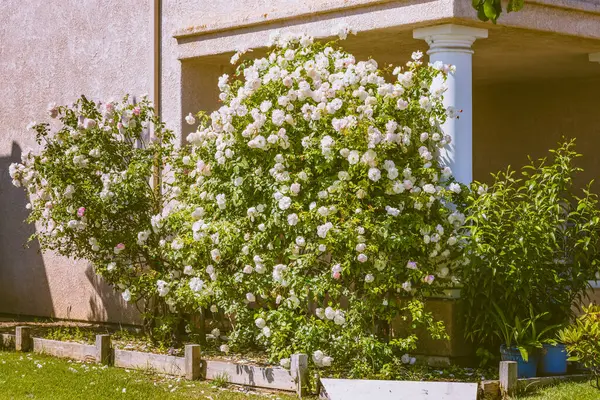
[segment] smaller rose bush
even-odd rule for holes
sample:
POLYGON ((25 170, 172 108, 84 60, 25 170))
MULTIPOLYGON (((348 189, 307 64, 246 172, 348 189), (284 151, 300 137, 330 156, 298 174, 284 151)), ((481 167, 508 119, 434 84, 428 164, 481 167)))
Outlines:
MULTIPOLYGON (((172 203, 162 223, 170 265, 170 279, 156 281, 156 292, 168 302, 186 310, 208 306, 229 316, 232 327, 224 352, 258 346, 267 350, 272 360, 287 367, 291 353, 310 353, 313 367, 352 366, 351 374, 361 376, 385 369, 394 360, 415 349, 418 339, 413 329, 424 324, 435 338, 444 336, 443 327, 423 310, 422 297, 458 282, 457 273, 463 262, 460 239, 465 216, 455 207, 463 203, 464 187, 454 181, 451 171, 438 163, 437 152, 451 141, 439 128, 446 118, 456 118, 456 111, 442 106, 444 88, 433 83, 452 71, 451 65, 424 65, 418 51, 406 66, 385 71, 395 79, 389 82, 374 60, 360 61, 334 44, 313 43, 312 37, 286 35, 275 37, 273 50, 266 57, 241 62, 233 79, 224 74, 218 84, 223 107, 209 115, 190 115, 185 119, 199 128, 187 137, 190 144, 173 160, 172 203), (408 334, 391 331, 391 320, 404 319, 408 334)), ((401 359, 410 364, 410 355, 401 359)))
POLYGON ((162 306, 152 300, 156 295, 156 280, 161 278, 165 266, 159 243, 161 239, 156 232, 161 216, 156 214, 164 209, 159 191, 151 185, 153 171, 171 156, 173 136, 156 116, 149 100, 145 97, 136 103, 126 98, 120 102, 96 103, 82 97, 71 106, 50 105, 48 111, 53 123, 30 124, 35 133, 40 150, 23 153, 22 162, 9 166, 14 185, 26 188, 31 202, 27 206, 31 211, 28 221, 37 223, 37 231, 31 238, 39 240, 42 250, 52 250, 62 255, 89 261, 96 272, 109 283, 118 287, 125 301, 144 300, 151 311, 148 316, 152 322, 162 306), (156 140, 149 140, 152 133, 156 140))

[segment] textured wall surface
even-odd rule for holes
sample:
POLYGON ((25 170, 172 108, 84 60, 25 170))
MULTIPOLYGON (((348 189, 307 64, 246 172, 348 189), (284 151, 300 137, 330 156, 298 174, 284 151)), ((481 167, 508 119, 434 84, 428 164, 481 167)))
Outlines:
POLYGON ((118 98, 126 92, 139 95, 152 92, 151 61, 153 56, 151 22, 152 1, 130 0, 84 0, 38 1, 2 0, 0 4, 0 268, 0 312, 72 318, 130 322, 135 320, 135 314, 131 308, 124 307, 118 295, 97 279, 87 264, 49 254, 42 255, 34 242, 28 250, 22 246, 34 228, 21 223, 26 216, 24 207, 27 201, 23 191, 12 187, 8 173, 9 163, 19 160, 22 151, 35 145, 32 134, 24 129, 31 119, 39 122, 46 119, 46 105, 52 101, 62 104, 71 102, 83 93, 94 99, 118 98))
MULTIPOLYGON (((576 138, 577 151, 584 155, 576 163, 585 170, 577 179, 576 183, 581 186, 600 176, 600 159, 597 154, 600 149, 600 117, 598 97, 600 90, 600 65, 596 64, 598 71, 598 77, 594 79, 576 79, 548 80, 475 86, 473 99, 474 107, 473 149, 474 155, 474 179, 488 181, 491 173, 505 168, 509 165, 517 168, 527 163, 527 154, 535 159, 546 156, 548 149, 554 148, 563 136, 567 138, 576 138)), ((600 192, 600 182, 596 181, 594 187, 595 192, 600 192)))
MULTIPOLYGON (((134 321, 136 314, 125 306, 109 287, 99 282, 87 265, 49 254, 41 255, 34 242, 27 250, 22 247, 34 228, 24 224, 26 197, 9 183, 8 164, 18 160, 22 151, 34 144, 32 135, 24 130, 30 120, 43 121, 47 102, 67 103, 84 94, 95 99, 153 92, 152 67, 153 51, 152 0, 82 0, 40 1, 0 0, 0 181, 0 312, 113 321, 134 321)), ((500 22, 513 27, 480 25, 490 30, 490 38, 474 43, 474 178, 486 179, 489 173, 505 166, 523 164, 526 153, 538 158, 563 135, 578 137, 579 150, 584 153, 585 180, 599 175, 600 161, 593 155, 600 144, 600 124, 597 101, 600 90, 600 65, 588 63, 586 54, 600 50, 595 10, 542 7, 541 3, 556 3, 560 0, 539 0, 520 13, 511 13, 500 22), (522 29, 534 26, 538 31, 522 29)), ((413 27, 458 18, 455 22, 478 25, 468 0, 213 0, 162 0, 161 59, 161 113, 168 127, 185 136, 190 130, 182 121, 186 113, 217 108, 217 76, 232 69, 227 60, 234 49, 264 46, 272 30, 309 31, 316 36, 329 36, 332 27, 344 21, 362 31, 343 44, 361 60, 372 56, 382 64, 406 62, 413 50, 426 50, 425 42, 412 39, 413 27), (173 37, 184 32, 201 32, 195 37, 173 37)))

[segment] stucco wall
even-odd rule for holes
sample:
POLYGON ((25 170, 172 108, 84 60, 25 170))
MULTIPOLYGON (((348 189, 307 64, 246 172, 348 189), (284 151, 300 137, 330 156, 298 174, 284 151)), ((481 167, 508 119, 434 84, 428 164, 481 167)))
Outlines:
POLYGON ((46 107, 49 102, 70 103, 83 93, 94 99, 118 98, 127 92, 136 95, 152 92, 152 49, 151 1, 129 0, 63 0, 59 2, 8 0, 1 0, 0 5, 0 253, 0 313, 23 314, 63 318, 105 320, 116 322, 133 322, 137 318, 132 308, 124 307, 118 294, 98 280, 87 265, 50 254, 41 255, 35 243, 27 250, 22 247, 34 228, 21 223, 26 216, 24 207, 27 201, 23 191, 12 187, 8 173, 9 163, 20 160, 20 152, 35 145, 32 133, 24 130, 30 120, 43 121, 46 117, 46 107))
MULTIPOLYGON (((576 139, 577 151, 583 154, 583 158, 578 159, 577 164, 585 170, 575 181, 580 186, 600 177, 600 110, 598 95, 600 91, 600 79, 557 79, 528 82, 503 83, 492 85, 478 85, 474 87, 473 108, 474 121, 473 134, 474 180, 490 181, 490 172, 495 172, 509 165, 517 168, 527 163, 527 154, 535 159, 546 156, 549 149, 554 148, 563 136, 576 139)), ((600 182, 595 182, 593 191, 600 192, 600 182)))

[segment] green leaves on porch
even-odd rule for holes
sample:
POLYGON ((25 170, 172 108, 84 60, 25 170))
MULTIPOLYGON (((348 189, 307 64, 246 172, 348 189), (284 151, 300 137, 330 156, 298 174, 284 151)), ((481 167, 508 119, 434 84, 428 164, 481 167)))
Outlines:
MULTIPOLYGON (((477 12, 478 18, 483 21, 487 21, 491 20, 495 24, 502 13, 502 4, 501 0, 472 0, 473 7, 477 12)), ((518 11, 522 9, 524 5, 524 0, 509 0, 506 10, 508 12, 518 11)))

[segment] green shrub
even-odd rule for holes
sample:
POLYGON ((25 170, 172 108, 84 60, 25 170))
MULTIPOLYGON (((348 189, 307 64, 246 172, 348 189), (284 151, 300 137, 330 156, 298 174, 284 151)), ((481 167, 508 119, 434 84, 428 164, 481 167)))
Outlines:
POLYGON ((596 386, 600 387, 599 385, 600 373, 600 306, 596 305, 591 305, 583 308, 584 313, 570 326, 559 332, 558 337, 561 342, 565 344, 569 356, 569 361, 575 361, 579 362, 591 370, 596 379, 596 386))
POLYGON ((470 263, 463 268, 463 298, 465 302, 467 337, 479 343, 493 341, 497 315, 493 306, 494 301, 503 310, 508 321, 529 318, 530 308, 535 316, 547 312, 540 323, 550 325, 567 323, 573 313, 572 306, 575 301, 581 301, 588 284, 598 270, 598 248, 600 217, 597 196, 590 192, 589 186, 581 191, 581 197, 574 194, 573 177, 582 170, 573 165, 579 155, 574 150, 574 141, 561 144, 557 150, 552 150, 550 159, 541 159, 523 168, 519 178, 511 169, 494 175, 494 182, 488 190, 484 185, 475 183, 469 197, 468 213, 470 263))

